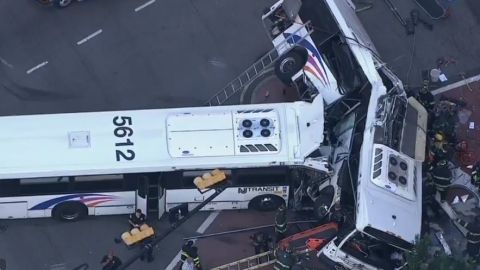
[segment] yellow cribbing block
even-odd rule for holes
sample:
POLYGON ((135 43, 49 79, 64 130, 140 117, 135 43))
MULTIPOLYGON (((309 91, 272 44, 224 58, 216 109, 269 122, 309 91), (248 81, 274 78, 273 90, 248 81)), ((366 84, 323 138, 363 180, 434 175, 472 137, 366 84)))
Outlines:
POLYGON ((141 230, 140 230, 136 228, 133 229, 129 232, 124 232, 121 236, 122 239, 126 245, 130 245, 134 244, 151 236, 155 234, 153 228, 147 225, 142 225, 141 230))
POLYGON ((196 177, 193 182, 197 187, 198 189, 202 190, 210 187, 215 184, 220 182, 226 179, 226 176, 224 172, 217 169, 215 169, 210 173, 206 173, 201 177, 196 177))

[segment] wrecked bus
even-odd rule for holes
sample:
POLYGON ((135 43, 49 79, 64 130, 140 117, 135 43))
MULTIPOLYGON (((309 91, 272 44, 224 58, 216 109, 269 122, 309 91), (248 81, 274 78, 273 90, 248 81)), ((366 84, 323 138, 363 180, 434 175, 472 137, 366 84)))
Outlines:
POLYGON ((358 20, 352 7, 343 1, 281 0, 265 11, 262 18, 268 34, 280 55, 275 71, 282 81, 295 85, 302 97, 309 97, 318 93, 323 97, 325 106, 325 140, 318 152, 319 156, 328 156, 333 171, 328 175, 317 172, 304 174, 294 194, 308 194, 315 203, 314 210, 317 217, 324 217, 335 202, 339 202, 348 214, 346 224, 337 237, 325 246, 318 255, 333 265, 350 269, 390 269, 398 255, 412 248, 421 228, 422 172, 426 142, 427 112, 413 97, 408 98, 401 82, 380 60, 370 40, 358 20), (292 36, 296 36, 296 46, 292 48, 281 45, 292 36))

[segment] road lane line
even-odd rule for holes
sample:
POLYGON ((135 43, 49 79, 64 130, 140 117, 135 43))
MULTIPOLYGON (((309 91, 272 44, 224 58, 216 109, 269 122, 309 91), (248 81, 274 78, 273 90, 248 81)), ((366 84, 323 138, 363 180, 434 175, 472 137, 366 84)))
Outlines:
MULTIPOLYGON (((196 231, 198 233, 203 234, 213 222, 217 217, 219 215, 220 211, 214 211, 216 212, 212 212, 199 227, 196 231)), ((166 266, 166 270, 173 270, 174 268, 180 260, 181 253, 181 249, 174 257, 167 267, 166 266)), ((191 240, 195 243, 197 239, 196 239, 191 240)))
POLYGON ((48 64, 48 61, 45 61, 36 66, 26 71, 27 74, 29 74, 42 67, 48 64))
POLYGON ((77 45, 80 45, 86 42, 92 38, 100 34, 101 32, 102 34, 102 29, 100 29, 95 32, 91 34, 83 39, 77 42, 77 45))
POLYGON ((151 0, 141 5, 136 8, 135 7, 135 12, 137 12, 150 5, 154 3, 157 0, 151 0))
POLYGON ((7 67, 12 68, 13 68, 13 65, 7 62, 4 58, 0 57, 0 62, 7 66, 7 67))
POLYGON ((217 217, 219 215, 220 211, 215 211, 214 213, 213 211, 201 225, 197 230, 196 232, 200 234, 203 234, 213 222, 217 217))
POLYGON ((457 82, 445 86, 432 91, 431 91, 433 95, 437 95, 451 90, 469 84, 473 83, 477 81, 480 81, 480 74, 479 74, 472 77, 463 79, 457 82))

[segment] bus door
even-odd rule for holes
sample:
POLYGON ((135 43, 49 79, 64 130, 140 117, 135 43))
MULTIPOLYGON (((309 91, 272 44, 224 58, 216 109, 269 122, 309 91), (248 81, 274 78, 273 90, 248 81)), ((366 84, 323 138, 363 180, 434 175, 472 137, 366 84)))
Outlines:
POLYGON ((141 209, 143 213, 146 213, 148 217, 147 204, 147 198, 149 183, 149 177, 146 175, 140 175, 139 179, 138 177, 138 182, 136 196, 136 200, 135 204, 137 209, 141 209))
POLYGON ((148 216, 156 218, 161 218, 165 211, 165 194, 164 189, 161 184, 162 174, 151 174, 147 175, 143 175, 140 178, 139 186, 137 194, 137 207, 141 209, 145 212, 148 216))

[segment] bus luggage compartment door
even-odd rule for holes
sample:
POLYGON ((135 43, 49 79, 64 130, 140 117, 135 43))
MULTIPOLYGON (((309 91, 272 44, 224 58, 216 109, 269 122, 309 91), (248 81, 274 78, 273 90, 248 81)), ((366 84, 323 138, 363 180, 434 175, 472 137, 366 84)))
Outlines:
POLYGON ((5 203, 0 203, 0 219, 4 219, 23 218, 27 218, 27 202, 7 202, 5 203))

